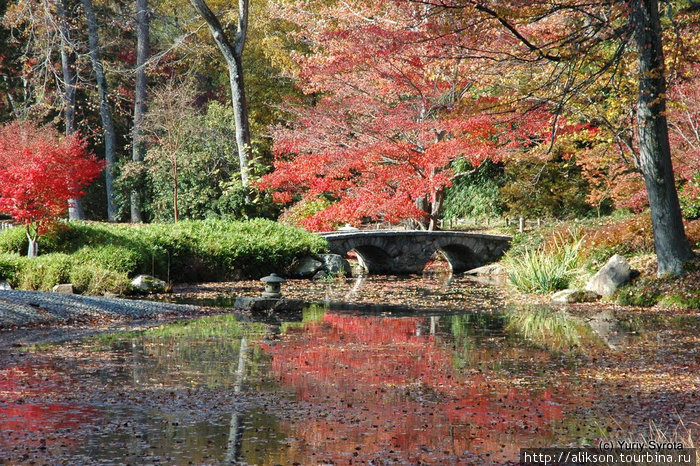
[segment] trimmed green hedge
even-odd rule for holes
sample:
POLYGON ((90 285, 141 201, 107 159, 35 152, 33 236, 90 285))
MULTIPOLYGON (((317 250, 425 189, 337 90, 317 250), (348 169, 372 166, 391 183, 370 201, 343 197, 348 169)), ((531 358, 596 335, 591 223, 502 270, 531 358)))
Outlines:
POLYGON ((320 237, 295 227, 263 219, 237 222, 219 220, 185 221, 174 224, 158 224, 136 225, 75 222, 61 224, 52 232, 39 238, 39 258, 31 259, 19 256, 26 254, 27 238, 22 228, 13 228, 0 232, 0 280, 6 280, 16 287, 28 289, 49 289, 57 283, 71 281, 81 292, 122 291, 127 277, 143 273, 154 275, 169 282, 188 282, 242 278, 258 278, 272 272, 284 273, 294 260, 303 256, 327 251, 327 243, 320 237))

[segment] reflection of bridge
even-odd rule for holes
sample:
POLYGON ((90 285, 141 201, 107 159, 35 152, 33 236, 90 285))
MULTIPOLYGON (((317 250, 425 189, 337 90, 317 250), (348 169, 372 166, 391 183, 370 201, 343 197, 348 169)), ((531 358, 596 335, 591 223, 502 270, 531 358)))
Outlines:
POLYGON ((320 234, 328 241, 331 252, 344 257, 350 251, 355 251, 362 266, 370 273, 401 274, 421 273, 427 263, 437 252, 443 255, 448 261, 453 272, 458 273, 499 259, 509 247, 511 238, 506 236, 501 236, 455 231, 391 230, 364 230, 366 231, 330 232, 320 234))

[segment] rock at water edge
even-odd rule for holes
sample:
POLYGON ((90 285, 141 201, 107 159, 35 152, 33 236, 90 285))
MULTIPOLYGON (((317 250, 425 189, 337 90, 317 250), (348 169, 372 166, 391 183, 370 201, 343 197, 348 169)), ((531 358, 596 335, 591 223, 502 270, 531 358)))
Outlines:
POLYGON ((505 275, 506 273, 505 267, 501 264, 495 263, 496 264, 491 264, 480 267, 475 268, 464 272, 464 275, 479 276, 486 276, 505 275))
POLYGON ((306 256, 293 266, 291 274, 293 278, 310 278, 314 276, 323 266, 321 262, 311 257, 306 256))
POLYGON ((596 293, 601 296, 606 297, 613 295, 619 286, 629 281, 632 275, 631 267, 625 258, 618 254, 614 254, 608 261, 587 283, 585 289, 596 293))
POLYGON ((155 277, 148 275, 140 275, 132 280, 131 285, 136 290, 147 293, 153 293, 162 292, 166 290, 167 286, 166 282, 155 277))
POLYGON ((553 294, 551 298, 552 302, 565 303, 579 303, 596 301, 599 297, 597 293, 590 291, 579 290, 573 289, 566 289, 553 294))
POLYGON ((72 284, 57 284, 59 285, 55 285, 52 289, 53 292, 57 293, 70 294, 74 294, 74 288, 72 284))
POLYGON ((323 269, 330 275, 335 276, 344 275, 342 276, 347 276, 351 275, 351 266, 347 260, 338 254, 319 254, 323 269))

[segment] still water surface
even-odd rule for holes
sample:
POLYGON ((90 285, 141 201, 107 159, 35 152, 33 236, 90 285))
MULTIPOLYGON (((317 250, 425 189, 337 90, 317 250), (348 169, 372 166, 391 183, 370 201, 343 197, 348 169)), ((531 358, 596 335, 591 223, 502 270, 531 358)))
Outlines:
MULTIPOLYGON (((210 464, 427 463, 502 464, 517 460, 520 447, 592 445, 603 436, 614 438, 644 432, 650 420, 662 427, 672 426, 679 416, 688 424, 700 422, 698 316, 692 313, 677 317, 601 309, 581 311, 533 306, 505 307, 499 302, 483 303, 483 289, 459 280, 455 285, 466 298, 463 311, 453 307, 435 310, 424 304, 411 312, 334 310, 315 305, 304 311, 302 320, 274 325, 241 321, 228 314, 136 333, 118 334, 9 354, 0 381, 0 458, 13 462, 127 463, 210 464), (484 312, 467 305, 470 285, 475 289, 484 312)), ((395 281, 391 292, 415 296, 419 280, 395 281)))

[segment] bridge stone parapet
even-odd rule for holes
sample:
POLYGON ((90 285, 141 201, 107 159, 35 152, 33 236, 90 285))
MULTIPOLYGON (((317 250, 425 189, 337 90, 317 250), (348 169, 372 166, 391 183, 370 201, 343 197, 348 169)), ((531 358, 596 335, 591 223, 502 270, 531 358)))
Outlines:
POLYGON ((437 251, 445 257, 454 273, 462 272, 498 260, 510 246, 511 237, 458 231, 390 230, 343 231, 320 233, 328 242, 332 253, 344 256, 351 251, 355 251, 362 266, 371 274, 408 274, 421 273, 430 259, 437 251))

